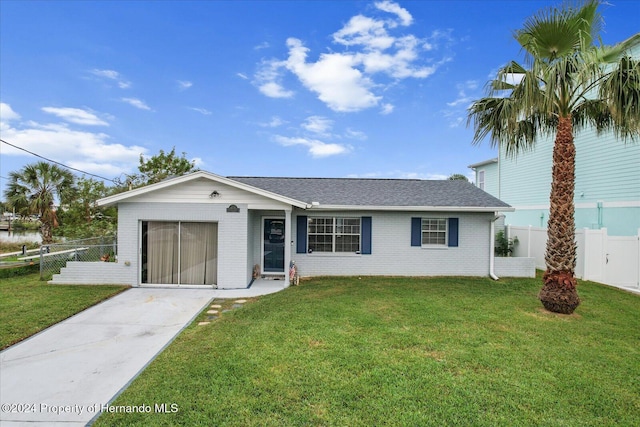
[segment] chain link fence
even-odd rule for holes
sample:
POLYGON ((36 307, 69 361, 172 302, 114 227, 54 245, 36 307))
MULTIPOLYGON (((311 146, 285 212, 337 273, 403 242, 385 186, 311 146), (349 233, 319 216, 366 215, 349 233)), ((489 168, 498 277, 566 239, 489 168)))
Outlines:
POLYGON ((93 262, 91 261, 115 262, 117 254, 116 236, 106 236, 102 237, 83 239, 69 242, 49 244, 41 246, 39 254, 33 256, 34 261, 39 259, 40 263, 40 280, 50 280, 54 274, 59 274, 61 269, 66 266, 67 261, 93 262))

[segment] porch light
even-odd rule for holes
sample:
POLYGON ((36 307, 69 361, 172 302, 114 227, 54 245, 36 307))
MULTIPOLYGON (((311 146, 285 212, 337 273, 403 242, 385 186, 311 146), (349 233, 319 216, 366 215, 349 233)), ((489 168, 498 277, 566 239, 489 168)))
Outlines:
POLYGON ((219 197, 220 195, 220 193, 216 190, 214 190, 214 191, 210 193, 209 198, 219 197))

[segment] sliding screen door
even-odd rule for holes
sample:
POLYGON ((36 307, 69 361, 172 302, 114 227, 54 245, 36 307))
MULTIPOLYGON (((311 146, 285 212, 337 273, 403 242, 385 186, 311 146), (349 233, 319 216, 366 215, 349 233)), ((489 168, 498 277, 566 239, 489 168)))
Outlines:
POLYGON ((216 283, 217 263, 217 224, 213 223, 181 223, 180 258, 181 262, 180 277, 181 284, 193 284, 210 285, 216 283))
POLYGON ((142 283, 149 284, 177 284, 208 285, 215 284, 217 280, 217 223, 197 223, 144 221, 142 225, 142 283))

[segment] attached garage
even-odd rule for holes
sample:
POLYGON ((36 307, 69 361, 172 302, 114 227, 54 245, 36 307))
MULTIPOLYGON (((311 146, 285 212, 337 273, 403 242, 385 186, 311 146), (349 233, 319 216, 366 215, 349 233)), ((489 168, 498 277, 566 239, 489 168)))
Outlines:
POLYGON ((148 221, 141 221, 142 242, 141 261, 141 284, 217 285, 218 248, 218 224, 214 222, 148 221))

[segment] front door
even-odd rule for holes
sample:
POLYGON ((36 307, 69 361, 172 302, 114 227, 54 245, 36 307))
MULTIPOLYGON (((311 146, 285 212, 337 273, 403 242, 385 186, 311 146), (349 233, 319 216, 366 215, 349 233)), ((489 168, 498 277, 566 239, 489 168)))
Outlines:
POLYGON ((264 274, 275 273, 281 274, 285 272, 284 257, 285 259, 285 222, 284 218, 263 218, 263 261, 262 266, 264 274))

